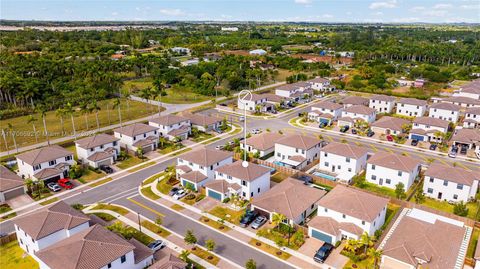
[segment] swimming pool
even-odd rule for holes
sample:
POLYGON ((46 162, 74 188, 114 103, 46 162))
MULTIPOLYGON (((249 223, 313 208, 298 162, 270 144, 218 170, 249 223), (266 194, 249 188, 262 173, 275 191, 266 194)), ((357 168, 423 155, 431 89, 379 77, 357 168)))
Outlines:
POLYGON ((312 173, 314 175, 319 177, 324 178, 331 181, 336 181, 336 178, 333 176, 326 174, 316 171, 312 173))
POLYGON ((281 166, 285 166, 285 164, 281 162, 277 161, 272 162, 276 165, 281 166))

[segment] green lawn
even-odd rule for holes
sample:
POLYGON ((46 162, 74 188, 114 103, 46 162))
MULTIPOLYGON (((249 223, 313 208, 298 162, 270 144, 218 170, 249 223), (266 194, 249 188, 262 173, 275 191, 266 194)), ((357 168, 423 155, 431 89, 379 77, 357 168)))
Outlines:
POLYGON ((209 213, 219 218, 234 224, 239 224, 241 218, 244 214, 244 210, 237 211, 227 208, 220 206, 216 206, 218 207, 213 208, 209 213))
POLYGON ((468 246, 467 253, 467 257, 472 258, 474 258, 474 256, 477 244, 478 244, 478 240, 480 232, 480 230, 478 229, 473 229, 473 230, 470 241, 468 246))
POLYGON ((281 259, 286 260, 291 257, 291 255, 277 248, 264 243, 259 241, 255 239, 251 239, 249 242, 249 244, 264 251, 281 259))
POLYGON ((0 268, 5 269, 34 269, 39 268, 38 264, 32 257, 28 255, 23 258, 24 251, 18 245, 18 241, 13 241, 0 246, 0 268))
MULTIPOLYGON (((443 201, 438 201, 438 200, 426 197, 424 202, 423 205, 436 209, 450 213, 454 213, 453 212, 454 205, 447 203, 449 202, 443 201)), ((476 203, 467 203, 468 213, 467 217, 475 220, 477 211, 478 209, 478 204, 476 203)))
POLYGON ((154 193, 151 189, 151 187, 145 187, 141 189, 142 194, 151 199, 154 200, 160 199, 162 197, 160 197, 154 193))
POLYGON ((90 183, 90 187, 94 187, 102 185, 109 182, 113 180, 113 179, 109 177, 110 178, 106 178, 98 181, 91 184, 90 183))
POLYGON ((94 210, 108 210, 113 211, 121 215, 125 215, 129 212, 128 210, 118 206, 106 204, 99 204, 93 208, 91 209, 94 210))
POLYGON ((164 178, 164 179, 158 182, 156 186, 158 191, 159 191, 164 194, 168 194, 173 187, 176 183, 179 183, 176 180, 170 183, 173 183, 171 184, 170 185, 167 178, 164 178), (174 182, 175 184, 173 184, 174 182))
POLYGON ((220 260, 219 257, 216 256, 208 251, 205 250, 198 247, 195 247, 190 250, 191 253, 213 265, 217 265, 220 260))
POLYGON ((209 226, 221 231, 225 232, 231 230, 231 229, 220 222, 216 221, 213 220, 207 217, 202 216, 200 219, 200 221, 209 226))
POLYGON ((100 172, 96 172, 89 169, 85 169, 84 174, 77 180, 84 184, 95 180, 105 176, 105 174, 100 172))
POLYGON ((208 139, 214 137, 212 134, 203 132, 199 132, 199 133, 195 138, 191 138, 191 140, 198 143, 208 139))
POLYGON ((126 160, 119 161, 119 162, 115 165, 121 169, 126 169, 133 166, 141 163, 146 161, 147 159, 142 160, 136 156, 129 155, 126 160))
POLYGON ((175 143, 167 142, 162 145, 160 145, 158 152, 162 154, 167 154, 174 151, 178 150, 184 147, 184 145, 180 143, 175 143))
POLYGON ((107 222, 116 219, 115 217, 109 214, 105 213, 97 212, 98 213, 93 213, 93 214, 107 222))
POLYGON ((161 172, 161 173, 155 175, 148 178, 149 179, 144 180, 142 185, 146 185, 152 183, 159 178, 165 175, 166 174, 165 172, 161 172))
POLYGON ((137 167, 129 170, 128 171, 132 173, 145 168, 155 164, 155 162, 153 161, 148 161, 150 162, 145 162, 137 167))
POLYGON ((44 206, 55 202, 59 200, 57 199, 59 198, 55 197, 44 201, 40 203, 40 205, 44 206))
POLYGON ((279 183, 281 182, 288 177, 288 175, 280 172, 276 172, 275 174, 271 176, 271 181, 276 182, 274 183, 279 183))
POLYGON ((171 233, 160 226, 152 222, 145 220, 141 222, 141 224, 142 226, 155 233, 160 236, 165 237, 169 236, 171 233))

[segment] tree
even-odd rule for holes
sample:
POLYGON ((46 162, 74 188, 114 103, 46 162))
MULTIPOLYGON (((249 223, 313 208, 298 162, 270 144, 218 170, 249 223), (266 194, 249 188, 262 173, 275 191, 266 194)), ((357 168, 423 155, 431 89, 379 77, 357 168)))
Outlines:
POLYGON ((272 224, 274 224, 274 225, 278 230, 280 225, 285 219, 286 221, 286 216, 280 213, 278 213, 274 212, 272 218, 272 224))
POLYGON ((205 246, 207 249, 208 250, 212 252, 213 252, 216 246, 216 244, 214 240, 213 239, 209 239, 205 241, 205 246))
POLYGON ((34 181, 30 178, 27 178, 24 182, 25 186, 27 187, 27 191, 31 193, 33 192, 34 181))
POLYGON ((361 235, 360 242, 364 247, 364 253, 366 254, 368 248, 372 246, 373 245, 373 241, 372 239, 367 232, 365 232, 361 235))
POLYGON ((422 190, 420 188, 415 194, 414 198, 416 203, 419 204, 423 204, 421 203, 425 202, 425 196, 422 190))
POLYGON ((456 215, 464 217, 468 215, 469 210, 466 205, 462 200, 454 205, 453 212, 456 215))
POLYGON ((75 125, 74 118, 73 116, 75 111, 73 107, 69 101, 64 108, 66 114, 69 115, 70 115, 72 124, 73 132, 74 136, 74 140, 76 140, 76 130, 75 125))
POLYGON ((156 224, 158 225, 162 225, 163 223, 163 219, 161 217, 157 217, 155 221, 156 224))
POLYGON ((30 124, 32 124, 34 134, 36 143, 38 143, 38 136, 36 130, 35 122, 37 121, 37 117, 36 119, 33 115, 29 115, 28 120, 27 118, 27 123, 30 124))
POLYGON ((374 262, 374 268, 372 269, 377 269, 378 267, 378 262, 380 259, 382 255, 382 250, 377 250, 374 248, 370 248, 368 251, 368 255, 373 258, 374 262))
POLYGON ((164 145, 167 141, 165 137, 161 136, 159 138, 160 147, 163 149, 164 145))
POLYGON ((188 229, 185 235, 184 240, 187 245, 193 245, 197 243, 197 239, 194 234, 192 230, 188 229))
POLYGON ((64 122, 65 110, 62 108, 58 108, 55 112, 56 118, 57 116, 60 120, 62 131, 62 136, 66 134, 65 129, 64 122))
POLYGON ((136 153, 138 157, 138 158, 143 159, 144 157, 144 151, 142 147, 138 147, 136 151, 136 153))
POLYGON ((347 244, 346 242, 345 248, 346 250, 352 253, 355 253, 358 248, 359 248, 360 244, 361 243, 357 240, 353 239, 348 239, 347 244))
POLYGON ((396 198, 399 199, 404 199, 406 197, 404 185, 402 182, 400 182, 396 185, 395 186, 395 190, 396 198))
POLYGON ((252 259, 248 259, 245 265, 245 268, 248 269, 256 269, 257 267, 256 262, 252 259))
POLYGON ((118 110, 119 122, 121 127, 122 127, 122 123, 121 110, 121 103, 120 98, 116 98, 114 101, 113 106, 114 110, 116 107, 118 110))
POLYGON ((179 256, 180 258, 181 259, 186 262, 188 261, 188 257, 190 254, 191 253, 187 250, 183 250, 180 254, 179 256))
POLYGON ((90 110, 94 112, 95 112, 96 121, 97 129, 98 130, 100 129, 99 120, 98 114, 101 109, 101 108, 98 104, 96 100, 94 98, 90 104, 90 110))
POLYGON ((14 142, 14 146, 17 153, 18 153, 18 149, 16 141, 15 132, 13 125, 10 122, 8 123, 7 124, 8 129, 11 134, 12 138, 14 142))
POLYGON ((89 112, 90 114, 90 109, 87 102, 86 101, 82 101, 80 104, 80 111, 83 113, 85 122, 86 130, 90 129, 89 128, 88 117, 89 112))
POLYGON ((41 115, 43 123, 44 131, 44 133, 47 139, 47 144, 50 145, 50 141, 48 132, 46 122, 46 112, 47 112, 46 108, 42 103, 41 105, 37 105, 37 110, 40 115, 41 115))

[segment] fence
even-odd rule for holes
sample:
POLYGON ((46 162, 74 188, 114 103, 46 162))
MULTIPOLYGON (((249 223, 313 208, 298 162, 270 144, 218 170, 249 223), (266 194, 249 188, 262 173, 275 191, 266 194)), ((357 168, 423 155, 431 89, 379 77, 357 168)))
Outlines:
POLYGON ((0 245, 4 245, 13 241, 17 240, 17 238, 16 233, 12 233, 8 235, 0 238, 0 245))

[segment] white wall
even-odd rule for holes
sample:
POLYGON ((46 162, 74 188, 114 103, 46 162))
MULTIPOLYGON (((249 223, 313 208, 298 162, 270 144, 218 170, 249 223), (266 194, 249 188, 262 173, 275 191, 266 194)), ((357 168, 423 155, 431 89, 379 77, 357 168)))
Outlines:
POLYGON ((460 92, 453 95, 454 96, 458 96, 471 98, 476 99, 478 99, 476 100, 480 99, 480 94, 470 93, 462 92, 460 92))
MULTIPOLYGON (((253 112, 254 110, 255 112, 255 107, 258 105, 260 105, 267 102, 267 100, 266 98, 262 98, 262 99, 256 101, 252 101, 244 100, 247 111, 253 112)), ((244 105, 243 101, 239 100, 237 100, 237 108, 243 111, 244 109, 244 105)))
POLYGON ((385 187, 392 189, 395 189, 395 187, 399 182, 403 183, 405 187, 405 191, 407 191, 413 183, 418 174, 419 169, 419 165, 412 171, 408 173, 406 172, 392 169, 376 165, 374 169, 372 164, 367 164, 366 175, 366 180, 371 183, 385 187), (390 179, 390 183, 386 182, 390 179), (402 174, 399 177, 399 172, 402 174), (382 184, 380 185, 380 181, 382 184))
POLYGON ((199 164, 191 162, 189 162, 180 158, 177 158, 177 165, 185 165, 189 167, 193 171, 198 171, 205 175, 210 179, 214 179, 215 171, 218 167, 228 164, 230 164, 234 161, 232 157, 229 157, 219 162, 207 167, 199 165, 199 164))
MULTIPOLYGON (((260 150, 257 149, 252 146, 247 144, 246 147, 246 151, 250 153, 250 152, 254 154, 259 151, 260 157, 262 157, 271 153, 274 152, 274 147, 268 149, 264 151, 260 150)), ((245 150, 244 143, 240 143, 240 148, 243 150, 245 150)))
MULTIPOLYGON (((431 139, 432 140, 438 142, 439 142, 443 139, 440 137, 435 137, 435 132, 438 131, 446 134, 447 130, 448 129, 440 127, 422 124, 414 123, 413 122, 412 129, 421 129, 428 132, 430 132, 425 135, 431 139)), ((409 134, 409 138, 411 139, 411 134, 409 134)))
POLYGON ((240 191, 240 195, 247 200, 253 197, 257 197, 264 193, 266 191, 270 189, 270 172, 265 173, 251 182, 230 176, 224 173, 220 173, 217 171, 215 171, 215 180, 224 180, 232 184, 236 183, 242 187, 242 190, 240 191), (260 188, 260 192, 258 192, 258 188, 260 188), (253 196, 251 194, 253 191, 253 196))
POLYGON ((370 99, 369 103, 369 107, 372 108, 374 108, 377 112, 378 113, 391 113, 395 105, 395 102, 386 101, 374 100, 370 99))
POLYGON ((376 117, 375 113, 369 114, 366 115, 366 114, 353 113, 351 112, 342 111, 342 117, 358 118, 360 118, 367 122, 368 123, 372 123, 375 121, 376 117))
POLYGON ((419 106, 415 105, 405 104, 398 103, 397 106, 396 110, 396 114, 413 117, 420 117, 424 115, 426 111, 426 106, 419 106))
POLYGON ((115 160, 116 160, 118 155, 120 151, 120 145, 119 141, 114 141, 114 142, 103 144, 103 145, 88 149, 83 148, 76 144, 76 150, 78 159, 82 160, 85 162, 89 161, 86 159, 97 152, 102 152, 106 149, 111 147, 115 149, 114 161, 115 160))
POLYGON ((367 159, 367 154, 357 159, 350 158, 348 162, 346 157, 339 155, 328 153, 321 151, 320 154, 320 161, 318 166, 319 170, 323 170, 336 173, 338 178, 342 180, 349 181, 353 177, 359 173, 365 168, 367 159))
POLYGON ((275 160, 277 161, 281 161, 289 158, 289 157, 298 155, 303 157, 306 158, 309 163, 313 161, 314 159, 318 159, 319 158, 320 150, 320 143, 313 147, 307 150, 299 149, 292 147, 276 143, 275 146, 275 160))
POLYGON ((429 117, 436 118, 440 119, 445 120, 456 123, 458 120, 459 115, 459 111, 454 111, 442 109, 434 108, 430 108, 429 111, 429 117))
POLYGON ((38 168, 34 170, 34 167, 17 158, 17 162, 19 170, 18 175, 24 178, 32 178, 34 174, 38 173, 47 168, 52 168, 61 163, 68 163, 70 166, 74 164, 73 154, 66 157, 63 157, 56 159, 54 164, 50 165, 49 162, 45 162, 38 165, 40 166, 35 168, 38 168), (68 161, 67 158, 71 158, 68 161))
POLYGON ((448 181, 446 183, 446 187, 444 184, 445 181, 443 179, 433 178, 433 182, 431 182, 432 178, 428 176, 425 176, 423 190, 425 195, 434 199, 438 199, 438 194, 442 193, 441 200, 444 200, 457 202, 461 201, 468 202, 469 198, 474 197, 477 192, 478 188, 478 180, 475 180, 472 186, 464 185, 462 190, 458 189, 458 184, 454 182, 448 181), (455 200, 454 195, 458 196, 455 200), (431 192, 428 190, 431 189, 431 192))
POLYGON ((157 131, 159 132, 159 136, 163 136, 166 137, 169 132, 173 130, 179 129, 184 126, 190 128, 191 125, 190 120, 187 119, 187 120, 177 123, 170 125, 161 125, 157 123, 149 121, 149 125, 160 129, 157 131))
POLYGON ((122 134, 115 132, 114 135, 115 137, 120 139, 120 145, 125 148, 129 150, 136 150, 137 148, 132 146, 134 145, 133 144, 141 140, 144 140, 146 137, 153 136, 157 137, 157 143, 158 141, 159 133, 157 130, 153 131, 152 131, 132 137, 122 134))
POLYGON ((322 113, 327 113, 331 115, 332 115, 334 120, 341 116, 342 112, 342 108, 336 109, 337 110, 329 109, 314 107, 315 106, 311 107, 311 111, 318 111, 322 113))

